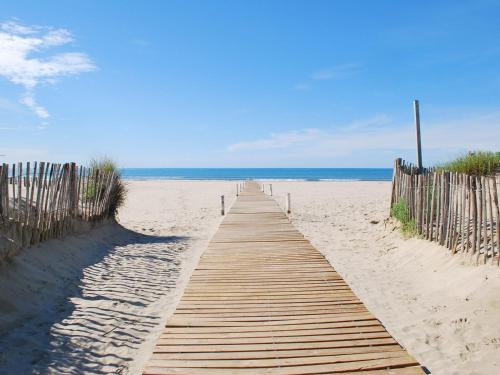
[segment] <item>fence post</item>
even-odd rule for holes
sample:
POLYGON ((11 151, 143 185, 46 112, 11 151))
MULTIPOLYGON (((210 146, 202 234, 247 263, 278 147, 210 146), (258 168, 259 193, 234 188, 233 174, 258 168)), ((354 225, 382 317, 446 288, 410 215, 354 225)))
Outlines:
POLYGON ((236 196, 239 196, 239 186, 237 183, 236 188, 236 196))
POLYGON ((70 184, 69 182, 70 188, 69 186, 70 194, 70 203, 69 201, 70 209, 70 216, 72 217, 76 217, 77 209, 78 205, 77 186, 77 173, 76 162, 75 164, 74 162, 70 164, 70 184))
POLYGON ((291 212, 291 197, 290 193, 287 193, 287 206, 286 204, 287 210, 287 214, 290 214, 291 212))
POLYGON ((269 184, 270 192, 270 196, 272 196, 273 195, 272 184, 269 184))
POLYGON ((417 155, 417 166, 420 174, 422 171, 422 161, 421 142, 420 121, 419 106, 419 102, 418 100, 414 100, 414 115, 416 130, 417 155))
POLYGON ((3 178, 3 165, 0 165, 0 218, 3 222, 4 212, 4 199, 3 178))
POLYGON ((225 214, 225 208, 224 199, 224 195, 221 195, 221 215, 224 216, 225 214))
POLYGON ((496 225, 496 232, 497 256, 497 265, 500 265, 500 212, 499 205, 497 188, 496 183, 496 179, 492 177, 493 195, 493 202, 495 207, 496 225))
POLYGON ((398 197, 397 196, 397 189, 399 185, 400 174, 399 172, 402 160, 401 158, 397 158, 396 160, 395 158, 393 173, 392 182, 391 197, 390 210, 391 212, 392 207, 396 202, 398 197))

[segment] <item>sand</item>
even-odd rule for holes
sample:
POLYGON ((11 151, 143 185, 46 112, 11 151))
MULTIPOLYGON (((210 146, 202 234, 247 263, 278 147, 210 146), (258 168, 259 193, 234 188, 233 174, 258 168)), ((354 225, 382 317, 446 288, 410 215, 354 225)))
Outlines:
MULTIPOLYGON (((198 258, 220 223, 220 195, 225 194, 229 206, 235 194, 235 183, 224 181, 130 181, 127 205, 120 211, 119 224, 109 224, 86 233, 48 242, 24 251, 0 271, 0 374, 27 373, 104 373, 139 374, 165 322, 174 310, 198 258)), ((434 374, 476 374, 493 375, 499 373, 500 335, 500 268, 491 266, 474 267, 464 264, 462 257, 448 255, 446 249, 420 239, 404 239, 392 224, 383 224, 388 212, 390 184, 385 182, 318 182, 272 181, 274 196, 282 205, 286 191, 292 196, 292 221, 331 263, 368 307, 409 352, 434 374)))

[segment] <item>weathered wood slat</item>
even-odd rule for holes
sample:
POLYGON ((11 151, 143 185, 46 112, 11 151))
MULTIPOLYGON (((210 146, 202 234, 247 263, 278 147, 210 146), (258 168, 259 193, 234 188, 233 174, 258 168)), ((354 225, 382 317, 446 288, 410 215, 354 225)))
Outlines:
MULTIPOLYGON (((388 355, 384 358, 368 359, 356 361, 344 362, 340 359, 325 359, 321 364, 309 364, 305 362, 301 365, 295 364, 283 366, 277 365, 271 365, 272 367, 265 363, 260 365, 256 363, 250 368, 239 368, 235 366, 231 367, 196 367, 197 361, 191 361, 191 367, 184 363, 177 367, 167 366, 163 367, 155 361, 148 369, 147 374, 241 374, 267 374, 280 375, 284 374, 291 375, 297 374, 340 373, 360 371, 364 371, 369 370, 384 369, 388 374, 387 369, 415 366, 419 364, 409 356, 405 355, 394 357, 388 355)), ((290 359, 279 359, 279 362, 290 363, 290 359)), ((359 356, 364 357, 360 353, 359 356)))

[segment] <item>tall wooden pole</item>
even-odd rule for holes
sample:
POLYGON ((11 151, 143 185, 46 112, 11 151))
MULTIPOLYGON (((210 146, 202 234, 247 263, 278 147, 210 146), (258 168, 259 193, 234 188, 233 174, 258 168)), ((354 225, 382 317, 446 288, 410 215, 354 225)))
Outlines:
POLYGON ((422 171, 422 161, 421 142, 420 121, 419 106, 419 102, 418 100, 414 100, 414 115, 416 130, 417 153, 417 164, 419 171, 422 171))

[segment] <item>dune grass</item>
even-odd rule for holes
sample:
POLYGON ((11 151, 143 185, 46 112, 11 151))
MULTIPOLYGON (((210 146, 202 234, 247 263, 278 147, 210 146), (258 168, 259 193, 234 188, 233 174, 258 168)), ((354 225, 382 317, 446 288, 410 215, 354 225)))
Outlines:
POLYGON ((405 199, 401 199, 391 207, 391 216, 397 219, 401 224, 400 228, 402 233, 406 236, 412 236, 416 234, 416 223, 414 219, 410 219, 410 216, 407 207, 405 199))
POLYGON ((435 167, 439 171, 447 171, 461 173, 478 176, 490 176, 500 172, 500 152, 482 151, 477 151, 475 152, 470 152, 460 156, 455 159, 445 163, 439 164, 435 167))
POLYGON ((119 208, 124 204, 126 197, 127 190, 124 182, 121 176, 121 174, 115 162, 111 158, 107 157, 102 157, 90 160, 89 166, 92 170, 97 169, 101 172, 109 173, 114 171, 114 182, 112 190, 110 192, 109 200, 110 204, 109 215, 111 217, 115 217, 119 208))

